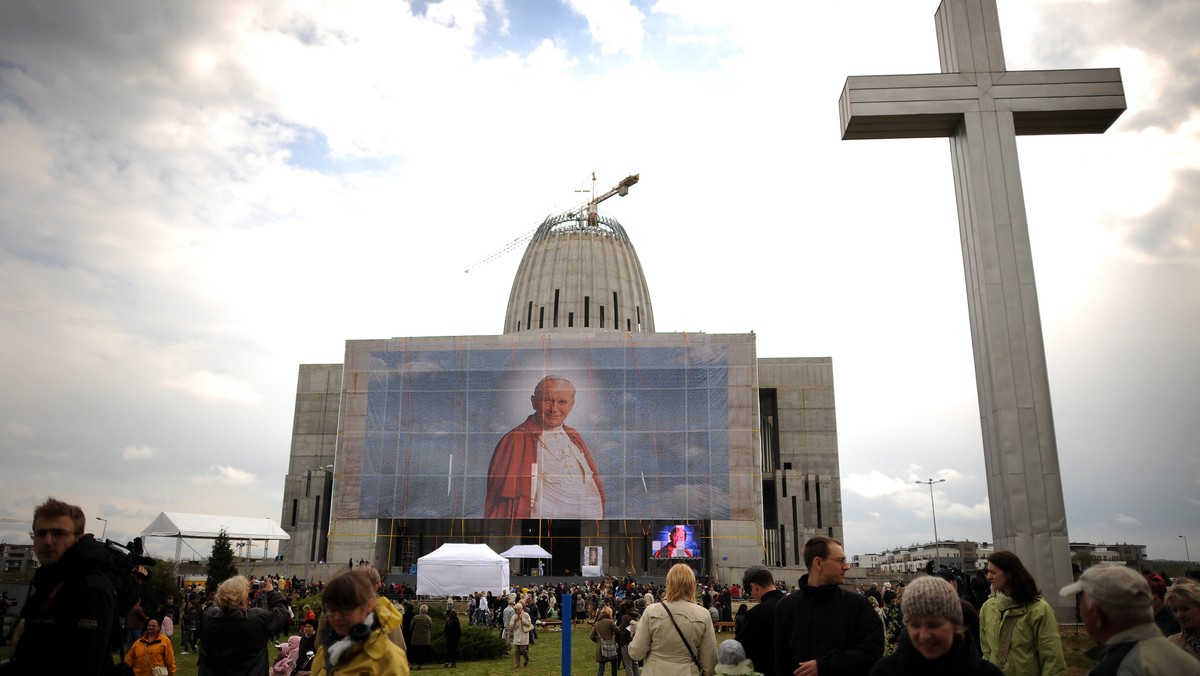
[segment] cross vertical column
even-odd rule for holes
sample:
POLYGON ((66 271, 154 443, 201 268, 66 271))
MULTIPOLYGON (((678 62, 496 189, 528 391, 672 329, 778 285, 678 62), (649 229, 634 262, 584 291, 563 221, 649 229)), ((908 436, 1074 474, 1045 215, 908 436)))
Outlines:
MULTIPOLYGON (((995 0, 944 0, 935 16, 942 70, 940 74, 848 78, 840 103, 844 139, 949 137, 955 182, 993 533, 996 548, 1014 551, 1032 572, 1043 590, 1057 590, 1071 582, 1070 554, 1045 355, 1015 137, 1020 134, 1101 133, 1126 109, 1119 71, 1112 69, 1008 72, 1005 67, 995 0)), ((1050 591, 1045 596, 1065 620, 1074 611, 1050 591)))

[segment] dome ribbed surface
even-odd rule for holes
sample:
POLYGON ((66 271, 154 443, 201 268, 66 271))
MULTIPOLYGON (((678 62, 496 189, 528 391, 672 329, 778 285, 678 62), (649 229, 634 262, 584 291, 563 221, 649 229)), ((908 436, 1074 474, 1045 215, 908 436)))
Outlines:
POLYGON ((653 315, 648 288, 640 261, 624 229, 616 219, 605 216, 569 213, 548 216, 538 229, 527 247, 514 279, 505 320, 504 333, 559 331, 602 331, 654 332, 653 315))

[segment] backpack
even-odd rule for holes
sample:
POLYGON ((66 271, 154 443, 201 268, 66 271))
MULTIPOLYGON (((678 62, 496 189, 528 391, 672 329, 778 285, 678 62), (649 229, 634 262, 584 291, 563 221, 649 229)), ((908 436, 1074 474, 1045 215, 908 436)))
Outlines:
POLYGON ((615 634, 615 639, 618 646, 623 646, 627 645, 631 642, 632 637, 627 625, 617 627, 615 634))

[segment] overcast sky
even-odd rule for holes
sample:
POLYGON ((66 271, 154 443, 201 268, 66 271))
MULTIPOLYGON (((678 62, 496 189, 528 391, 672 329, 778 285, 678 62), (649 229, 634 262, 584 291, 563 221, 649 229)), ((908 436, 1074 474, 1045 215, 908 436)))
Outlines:
MULTIPOLYGON (((950 156, 945 139, 840 142, 837 103, 846 76, 938 71, 933 0, 842 0, 816 3, 701 0, 483 0, 326 2, 6 0, 0 14, 0 515, 23 520, 49 494, 83 505, 94 530, 123 541, 165 510, 280 518, 299 363, 341 363, 346 339, 499 333, 519 252, 465 274, 462 269, 581 199, 593 170, 603 191, 629 173, 642 175, 629 196, 601 207, 625 224, 646 270, 659 331, 757 332, 759 356, 833 357, 847 551, 858 554, 932 540, 929 493, 917 480, 945 478, 935 492, 940 537, 990 541, 991 535, 950 156)), ((1129 108, 1105 135, 1023 138, 1018 141, 1045 338, 1070 537, 1074 541, 1144 543, 1151 557, 1184 558, 1183 534, 1200 549, 1200 7, 1194 0, 1003 0, 999 12, 1009 69, 1120 67, 1129 108)), ((0 539, 27 543, 28 523, 0 523, 0 539)))

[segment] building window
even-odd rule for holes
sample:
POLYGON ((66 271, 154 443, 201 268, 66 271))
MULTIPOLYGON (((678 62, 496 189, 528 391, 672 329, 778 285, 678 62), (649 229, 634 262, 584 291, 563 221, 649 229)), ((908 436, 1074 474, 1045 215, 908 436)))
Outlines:
POLYGON ((584 323, 583 325, 585 328, 590 327, 590 296, 584 296, 584 315, 583 319, 584 323))

